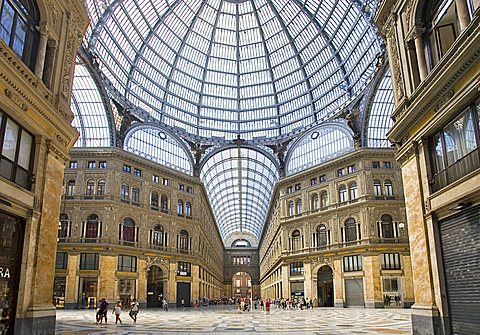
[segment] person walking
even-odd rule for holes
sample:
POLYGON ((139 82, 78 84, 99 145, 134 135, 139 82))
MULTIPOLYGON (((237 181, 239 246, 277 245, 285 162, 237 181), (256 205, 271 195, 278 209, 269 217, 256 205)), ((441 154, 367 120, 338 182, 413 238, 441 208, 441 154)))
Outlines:
POLYGON ((97 325, 100 321, 100 325, 103 321, 103 318, 105 318, 105 324, 107 324, 107 317, 108 307, 108 303, 105 298, 102 298, 99 305, 99 308, 96 315, 96 323, 97 325))
POLYGON ((131 303, 130 308, 129 316, 132 318, 134 324, 137 320, 137 316, 139 309, 139 305, 135 298, 133 298, 131 303))
POLYGON ((165 297, 162 302, 163 309, 164 311, 168 311, 168 303, 165 297))
POLYGON ((181 299, 181 304, 182 310, 185 310, 185 303, 184 299, 181 299))
POLYGON ((116 319, 115 320, 115 324, 119 323, 118 322, 122 323, 122 321, 120 317, 122 309, 122 304, 120 300, 118 300, 114 307, 112 311, 112 314, 115 314, 116 319))

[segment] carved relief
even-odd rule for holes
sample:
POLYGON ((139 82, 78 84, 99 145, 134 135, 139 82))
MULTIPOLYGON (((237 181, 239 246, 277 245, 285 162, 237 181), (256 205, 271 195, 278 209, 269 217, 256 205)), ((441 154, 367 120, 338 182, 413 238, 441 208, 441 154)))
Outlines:
POLYGON ((439 99, 434 109, 435 112, 437 112, 442 109, 442 108, 454 95, 454 91, 452 90, 450 90, 441 97, 439 99))
POLYGON ((64 63, 64 72, 62 86, 62 95, 66 100, 69 96, 71 85, 71 77, 73 69, 73 62, 75 46, 75 38, 74 34, 71 29, 71 20, 69 20, 69 30, 68 34, 65 54, 64 63))
POLYGON ((28 107, 27 106, 19 96, 8 89, 5 89, 4 91, 5 95, 17 105, 22 110, 26 112, 28 109, 28 107))

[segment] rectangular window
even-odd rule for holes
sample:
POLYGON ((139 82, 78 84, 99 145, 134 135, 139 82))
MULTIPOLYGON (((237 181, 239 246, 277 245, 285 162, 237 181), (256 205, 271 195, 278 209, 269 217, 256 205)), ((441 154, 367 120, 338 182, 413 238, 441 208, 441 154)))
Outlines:
POLYGON ((55 269, 67 269, 68 265, 68 254, 65 252, 57 252, 56 257, 55 269))
POLYGON ((303 275, 304 271, 304 266, 303 262, 293 262, 295 263, 290 263, 290 276, 299 276, 303 275))
POLYGON ((120 255, 118 257, 118 263, 117 270, 123 272, 136 272, 137 270, 137 257, 134 256, 120 255))
POLYGON ((179 261, 177 264, 178 268, 177 269, 177 274, 180 276, 191 276, 191 263, 187 262, 183 262, 179 261))
POLYGON ((142 170, 137 168, 134 168, 134 176, 139 177, 143 176, 142 175, 142 170))
POLYGON ((88 161, 87 165, 87 169, 96 169, 96 162, 94 161, 88 161))
POLYGON ((1 176, 9 180, 26 189, 30 189, 32 180, 31 166, 32 164, 34 148, 34 141, 33 136, 28 133, 5 114, 0 111, 0 142, 2 146, 0 149, 0 176, 1 176))
POLYGON ((315 177, 316 178, 311 178, 310 181, 310 185, 313 186, 317 184, 317 178, 315 177))
POLYGON ((338 169, 337 172, 337 177, 342 177, 344 174, 344 170, 342 169, 338 169))
POLYGON ((164 178, 163 177, 162 183, 163 185, 168 186, 170 184, 168 179, 164 178))
POLYGON ((293 192, 293 187, 291 186, 290 185, 287 189, 287 194, 289 194, 293 192))
POLYGON ((193 194, 193 188, 189 186, 188 185, 186 191, 187 189, 187 193, 189 193, 193 194))
POLYGON ((380 162, 378 161, 373 161, 372 164, 372 168, 380 168, 380 162))
POLYGON ((347 167, 347 173, 354 173, 356 170, 355 165, 351 165, 347 167))
POLYGON ((152 175, 152 182, 159 183, 160 179, 160 177, 156 175, 152 175))
POLYGON ((179 184, 178 187, 179 190, 184 191, 185 189, 185 185, 181 184, 179 184))
POLYGON ((95 253, 82 253, 80 257, 80 270, 98 270, 99 260, 99 254, 95 253))
POLYGON ((384 161, 383 164, 384 169, 392 169, 392 163, 388 161, 384 161))
POLYGON ((105 161, 99 161, 99 169, 106 169, 107 167, 107 162, 105 161))
POLYGON ((295 185, 295 191, 299 191, 301 189, 301 185, 302 184, 298 183, 296 184, 295 185))
POLYGON ((361 255, 354 255, 352 256, 347 256, 343 258, 343 264, 344 272, 361 271, 363 270, 362 257, 361 255))
POLYGON ((383 288, 383 292, 394 293, 398 293, 398 289, 399 287, 398 282, 398 278, 396 277, 384 277, 382 280, 383 288))
POLYGON ((77 169, 78 167, 78 162, 76 161, 70 161, 69 164, 69 168, 72 169, 77 169))
POLYGON ((400 256, 398 253, 384 253, 386 254, 382 254, 381 263, 382 270, 399 270, 401 269, 400 256))
POLYGON ((131 166, 129 165, 124 164, 123 167, 123 172, 130 173, 131 173, 131 166))
POLYGON ((326 175, 321 175, 319 178, 320 183, 328 181, 327 180, 327 179, 326 175))

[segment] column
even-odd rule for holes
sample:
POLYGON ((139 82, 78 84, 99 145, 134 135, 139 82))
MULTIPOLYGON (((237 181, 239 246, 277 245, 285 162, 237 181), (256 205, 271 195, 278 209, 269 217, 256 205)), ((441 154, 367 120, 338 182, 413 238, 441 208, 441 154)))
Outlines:
MULTIPOLYGON (((282 297, 285 298, 285 299, 290 297, 290 293, 289 274, 289 266, 287 265, 282 265, 282 284, 283 282, 282 289, 282 297)), ((262 298, 266 298, 268 297, 264 297, 262 298)))
POLYGON ((462 31, 469 25, 470 21, 470 16, 467 3, 466 0, 455 0, 455 2, 458 18, 460 24, 460 28, 462 31))
POLYGON ((364 286, 365 308, 383 308, 383 298, 381 292, 380 264, 378 255, 374 256, 364 256, 363 260, 364 280, 364 286))
POLYGON ((79 259, 79 255, 69 254, 68 257, 68 264, 66 284, 65 301, 65 308, 70 309, 75 308, 77 304, 78 294, 78 288, 79 280, 77 276, 78 263, 79 259))
POLYGON ((334 262, 333 267, 334 271, 333 272, 334 294, 334 307, 344 307, 343 285, 342 268, 342 259, 335 259, 334 262))
POLYGON ((116 257, 107 255, 100 255, 99 263, 99 267, 98 288, 99 299, 104 298, 110 303, 115 303, 118 298, 116 293, 117 291, 116 268, 116 257))
POLYGON ((313 277, 312 272, 313 264, 309 262, 304 262, 304 297, 306 298, 313 299, 313 293, 314 291, 312 290, 313 284, 313 277))
POLYGON ((35 67, 35 75, 41 79, 43 79, 43 72, 46 58, 46 54, 48 38, 48 28, 46 23, 42 22, 39 27, 37 27, 40 33, 39 44, 38 46, 36 62, 35 67))
POLYGON ((137 267, 138 278, 137 283, 136 298, 142 309, 146 307, 147 297, 147 276, 148 272, 147 267, 147 263, 145 259, 139 259, 138 262, 138 269, 137 267))
POLYGON ((198 265, 196 265, 192 264, 191 272, 192 280, 191 295, 192 305, 194 304, 195 300, 198 300, 200 293, 200 287, 199 272, 200 270, 198 265))
POLYGON ((423 38, 424 29, 423 27, 415 26, 411 32, 411 36, 410 37, 414 40, 415 46, 417 63, 419 72, 420 80, 422 81, 426 78, 428 74, 428 70, 426 62, 425 49, 423 38))
POLYGON ((168 296, 166 296, 166 298, 169 304, 172 304, 172 306, 176 305, 176 266, 177 266, 176 262, 170 262, 169 264, 168 285, 168 296))

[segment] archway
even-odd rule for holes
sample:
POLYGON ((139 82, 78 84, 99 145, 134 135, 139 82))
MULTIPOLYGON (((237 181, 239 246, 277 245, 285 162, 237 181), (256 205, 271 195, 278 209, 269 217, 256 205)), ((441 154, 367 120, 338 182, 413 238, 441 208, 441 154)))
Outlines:
POLYGON ((251 280, 251 276, 246 272, 239 272, 235 273, 232 279, 232 297, 235 297, 236 299, 247 298, 251 298, 252 291, 251 280))
POLYGON ((164 295, 164 284, 165 278, 163 270, 159 267, 154 265, 149 268, 147 275, 147 308, 154 307, 162 307, 162 302, 164 295))
POLYGON ((318 270, 317 277, 317 295, 319 302, 319 307, 334 307, 333 273, 332 269, 328 265, 324 265, 318 270))

